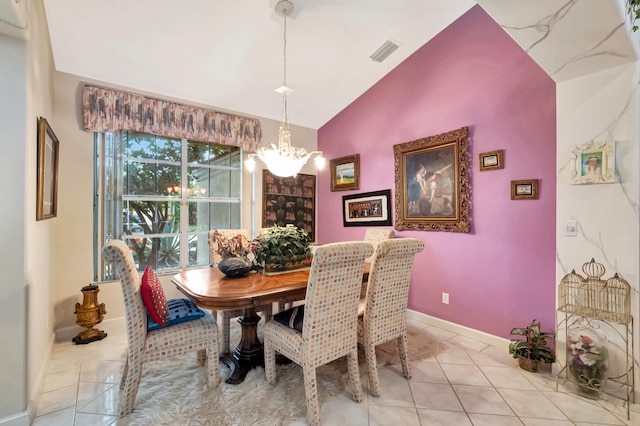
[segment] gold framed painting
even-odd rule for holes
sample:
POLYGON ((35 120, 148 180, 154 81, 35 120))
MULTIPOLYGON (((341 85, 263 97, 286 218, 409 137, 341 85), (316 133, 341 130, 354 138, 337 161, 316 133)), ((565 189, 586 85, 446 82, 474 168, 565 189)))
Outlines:
POLYGON ((359 178, 360 173, 359 154, 355 154, 334 159, 330 161, 331 187, 331 191, 355 190, 359 189, 360 177, 359 178))
POLYGON ((484 171, 500 169, 504 168, 503 156, 504 152, 503 150, 496 150, 479 154, 479 170, 484 171))
POLYGON ((47 120, 39 116, 37 126, 37 184, 36 221, 56 217, 57 213, 58 159, 59 157, 59 142, 47 120))
POLYGON ((538 199, 538 179, 531 179, 527 180, 515 180, 511 181, 511 200, 517 200, 538 199))
POLYGON ((594 142, 590 142, 579 146, 574 146, 571 151, 571 184, 584 184, 615 183, 615 142, 604 142, 600 143, 594 142))
POLYGON ((468 132, 468 126, 452 131, 400 144, 394 145, 395 189, 395 230, 405 230, 470 232, 470 166, 468 132))

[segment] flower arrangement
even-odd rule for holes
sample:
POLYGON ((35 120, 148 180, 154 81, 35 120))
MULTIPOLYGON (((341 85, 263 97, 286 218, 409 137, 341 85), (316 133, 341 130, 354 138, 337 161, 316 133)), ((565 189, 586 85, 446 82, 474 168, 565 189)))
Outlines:
POLYGON ((226 237, 216 230, 212 237, 212 241, 216 246, 216 251, 221 257, 223 259, 230 257, 237 257, 246 256, 251 252, 252 244, 243 234, 239 234, 229 238, 226 237))
POLYGON ((568 369, 574 383, 579 391, 590 396, 598 396, 604 387, 607 379, 607 367, 608 351, 606 347, 591 337, 583 330, 584 334, 581 333, 576 336, 569 336, 568 341, 568 369))

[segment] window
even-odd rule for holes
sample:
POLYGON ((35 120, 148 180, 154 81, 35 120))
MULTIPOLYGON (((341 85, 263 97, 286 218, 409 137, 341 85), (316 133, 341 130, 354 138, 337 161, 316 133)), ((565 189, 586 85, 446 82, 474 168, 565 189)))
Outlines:
POLYGON ((114 239, 123 239, 131 249, 138 270, 143 271, 148 264, 157 271, 168 271, 209 264, 208 230, 219 228, 241 228, 242 151, 238 147, 124 131, 117 134, 96 134, 95 215, 95 280, 114 279, 108 266, 102 264, 101 249, 105 242, 114 239))

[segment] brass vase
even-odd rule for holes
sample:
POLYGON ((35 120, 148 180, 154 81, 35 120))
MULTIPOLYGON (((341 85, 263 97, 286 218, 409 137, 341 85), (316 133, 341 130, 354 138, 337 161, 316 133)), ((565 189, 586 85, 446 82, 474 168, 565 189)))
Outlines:
POLYGON ((104 303, 98 305, 97 296, 99 289, 97 285, 89 285, 82 288, 83 298, 83 304, 76 303, 76 309, 74 313, 77 315, 76 323, 81 326, 88 329, 80 333, 71 340, 77 344, 87 344, 91 342, 104 339, 108 335, 104 331, 92 328, 102 321, 106 311, 104 303))

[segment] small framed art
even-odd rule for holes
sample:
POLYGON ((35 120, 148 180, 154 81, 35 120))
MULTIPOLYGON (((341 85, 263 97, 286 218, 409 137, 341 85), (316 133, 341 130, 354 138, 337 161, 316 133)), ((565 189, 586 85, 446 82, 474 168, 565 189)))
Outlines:
POLYGON ((331 191, 355 190, 359 189, 360 180, 359 175, 360 168, 359 161, 359 154, 355 154, 331 160, 330 163, 331 185, 331 191))
POLYGON ((571 153, 572 160, 571 179, 571 184, 615 183, 615 142, 602 142, 604 143, 589 142, 589 143, 573 147, 571 153))
POLYGON ((59 142, 48 122, 45 118, 39 117, 37 125, 37 188, 36 221, 57 217, 57 194, 59 142))
POLYGON ((504 150, 497 150, 495 151, 487 152, 479 154, 480 171, 485 171, 489 170, 502 169, 504 168, 503 156, 504 150))
POLYGON ((531 179, 527 180, 515 180, 511 181, 511 200, 517 200, 538 199, 538 179, 531 179))

